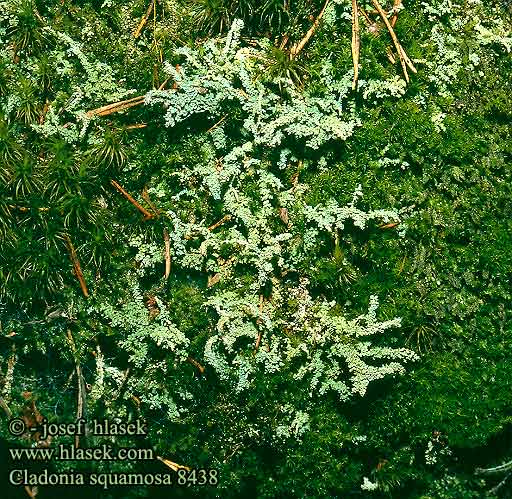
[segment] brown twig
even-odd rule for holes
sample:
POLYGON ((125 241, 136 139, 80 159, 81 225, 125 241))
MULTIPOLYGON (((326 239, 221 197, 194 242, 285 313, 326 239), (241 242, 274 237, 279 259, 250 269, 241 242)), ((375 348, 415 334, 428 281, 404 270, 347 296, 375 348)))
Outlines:
POLYGON ((360 32, 358 10, 357 0, 352 0, 352 45, 351 43, 354 72, 353 82, 352 89, 356 91, 358 80, 359 63, 360 45, 360 32))
MULTIPOLYGON (((24 212, 30 211, 31 208, 20 206, 12 205, 8 205, 9 210, 10 209, 14 209, 24 212)), ((48 211, 51 209, 48 207, 40 207, 36 210, 43 212, 48 211)))
POLYGON ((141 194, 143 199, 146 201, 155 214, 159 215, 162 213, 161 212, 151 200, 148 193, 147 188, 147 186, 145 186, 141 194))
POLYGON ((219 282, 220 280, 220 275, 221 274, 217 273, 212 276, 210 276, 208 277, 207 286, 209 288, 213 286, 219 282))
POLYGON ((37 496, 38 492, 38 487, 36 486, 32 486, 25 485, 24 488, 25 491, 30 498, 34 498, 37 496))
POLYGON ((279 210, 279 216, 282 222, 288 227, 290 226, 288 209, 284 207, 280 207, 279 210))
POLYGON ((154 7, 155 1, 156 0, 152 0, 145 14, 141 20, 138 26, 133 34, 134 38, 138 38, 140 35, 150 16, 154 7))
POLYGON ((396 60, 393 55, 392 50, 390 46, 388 46, 386 50, 386 55, 388 59, 391 63, 391 64, 395 64, 396 62, 396 60))
POLYGON ((255 345, 255 351, 256 353, 259 348, 259 347, 261 340, 262 337, 262 333, 263 332, 259 331, 255 345))
POLYGON ((238 93, 245 99, 249 99, 249 95, 242 89, 237 89, 238 93))
POLYGON ((186 361, 195 367, 199 370, 201 374, 203 374, 205 370, 204 366, 203 366, 197 361, 191 357, 188 357, 186 361))
POLYGON ((279 46, 279 49, 282 50, 283 50, 286 45, 287 44, 289 40, 289 36, 286 34, 285 34, 279 46))
MULTIPOLYGON (((78 392, 77 399, 77 408, 76 419, 78 420, 84 418, 86 418, 87 414, 86 399, 86 390, 84 378, 82 372, 78 354, 74 340, 71 332, 68 328, 67 333, 67 338, 71 348, 75 362, 75 366, 77 377, 78 392)), ((75 447, 78 448, 79 446, 79 435, 75 435, 75 447)))
POLYGON ((171 78, 167 78, 158 88, 158 90, 163 90, 165 86, 168 82, 170 79, 171 78))
POLYGON ((406 82, 409 82, 410 80, 407 70, 407 65, 404 58, 404 51, 401 46, 391 25, 387 18, 386 14, 377 0, 372 0, 373 5, 374 5, 387 28, 390 35, 394 44, 399 57, 404 75, 406 82))
POLYGON ((36 6, 35 5, 30 9, 32 9, 35 16, 41 24, 46 24, 44 20, 38 10, 36 6))
POLYGON ((126 130, 139 129, 144 128, 148 126, 146 123, 141 123, 139 124, 135 124, 129 125, 125 127, 126 130))
MULTIPOLYGON (((380 13, 376 10, 367 12, 360 7, 359 11, 363 16, 367 25, 371 28, 368 29, 373 32, 378 33, 377 24, 370 18, 369 14, 373 15, 377 15, 380 13)), ((408 67, 413 73, 417 73, 417 70, 403 48, 400 43, 401 53, 405 62, 408 67)), ((387 58, 392 64, 396 64, 396 60, 391 51, 391 47, 388 47, 386 53, 387 58)), ((394 28, 397 18, 397 13, 392 18, 390 24, 394 28)), ((401 5, 401 0, 395 0, 394 9, 401 5)), ((386 16, 387 18, 387 13, 383 11, 386 16)))
POLYGON ((214 230, 226 222, 231 220, 231 215, 225 215, 222 219, 217 222, 209 227, 208 228, 208 229, 210 232, 214 230))
POLYGON ((176 471, 176 472, 180 469, 184 469, 190 472, 190 468, 186 466, 180 465, 174 462, 159 456, 156 456, 158 460, 159 460, 174 471, 176 471))
POLYGON ((359 7, 359 11, 363 16, 367 25, 372 25, 373 23, 372 19, 371 19, 366 11, 361 7, 359 7))
POLYGON ((39 119, 39 123, 41 126, 44 122, 45 117, 49 109, 50 105, 48 101, 49 100, 47 100, 43 107, 42 112, 39 119))
POLYGON ((208 133, 212 131, 216 128, 227 118, 228 114, 225 114, 224 116, 213 125, 205 132, 208 133))
POLYGON ((402 4, 401 0, 394 0, 394 3, 393 8, 395 12, 391 18, 390 23, 393 28, 395 27, 397 21, 398 15, 398 10, 397 10, 401 5, 402 4))
POLYGON ((2 408, 6 415, 9 420, 12 418, 12 413, 9 408, 7 404, 3 398, 1 396, 0 399, 0 407, 2 408))
POLYGON ((385 224, 384 224, 378 227, 381 229, 389 229, 397 227, 400 223, 401 222, 393 222, 385 224))
POLYGON ((166 228, 163 229, 163 234, 165 245, 165 273, 164 278, 167 279, 169 278, 171 267, 170 241, 169 234, 166 228))
POLYGON ((153 66, 153 87, 159 87, 160 85, 159 75, 158 70, 158 66, 159 65, 155 64, 153 66))
MULTIPOLYGON (((264 299, 263 294, 260 294, 259 301, 259 316, 257 321, 258 325, 261 325, 262 321, 263 307, 264 303, 264 299)), ((256 353, 258 349, 261 341, 262 335, 262 331, 261 326, 256 340, 255 347, 255 351, 256 353)))
POLYGON ((403 48, 404 47, 400 45, 400 46, 402 53, 402 54, 407 65, 412 72, 416 74, 417 72, 417 70, 408 56, 403 48))
MULTIPOLYGON (((156 39, 155 32, 156 34, 156 2, 153 0, 153 37, 155 45, 157 44, 156 39)), ((163 60, 162 51, 160 47, 160 61, 162 64, 163 60)))
POLYGON ((144 103, 144 96, 140 96, 136 98, 128 100, 131 102, 125 102, 119 101, 116 105, 103 110, 96 113, 97 116, 105 116, 128 109, 132 107, 140 105, 144 103))
POLYGON ((112 185, 129 201, 145 216, 145 221, 154 217, 154 215, 148 211, 135 200, 122 186, 115 181, 111 179, 111 185, 112 185))
POLYGON ((88 297, 89 295, 87 287, 81 268, 79 260, 77 256, 76 251, 73 245, 69 236, 65 234, 65 238, 70 256, 72 262, 75 275, 79 281, 82 292, 85 297, 88 297))
POLYGON ((105 116, 142 104, 144 101, 144 96, 138 96, 133 98, 117 102, 110 104, 91 110, 86 113, 87 116, 105 116))
POLYGON ((127 382, 130 372, 130 367, 127 367, 127 368, 124 373, 123 378, 119 387, 116 392, 113 396, 111 400, 113 401, 118 399, 122 392, 127 382))
POLYGON ((326 0, 324 5, 322 9, 310 28, 304 37, 297 44, 293 45, 290 51, 290 58, 292 59, 296 57, 302 50, 311 38, 315 32, 318 27, 327 7, 331 0, 326 0))

